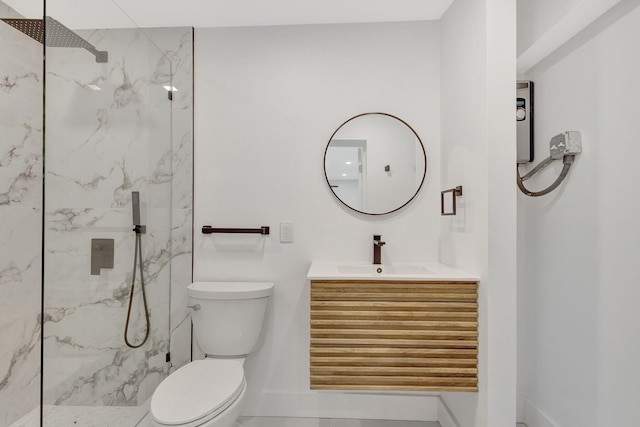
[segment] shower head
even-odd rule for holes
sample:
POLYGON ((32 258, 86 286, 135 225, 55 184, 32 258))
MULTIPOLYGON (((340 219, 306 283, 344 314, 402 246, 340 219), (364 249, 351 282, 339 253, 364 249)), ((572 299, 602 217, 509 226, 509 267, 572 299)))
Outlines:
POLYGON ((58 21, 50 17, 45 17, 46 21, 39 19, 24 19, 0 18, 4 22, 32 38, 41 43, 45 42, 47 47, 84 48, 93 54, 96 58, 96 62, 100 63, 104 63, 108 62, 108 51, 99 51, 91 44, 58 21))

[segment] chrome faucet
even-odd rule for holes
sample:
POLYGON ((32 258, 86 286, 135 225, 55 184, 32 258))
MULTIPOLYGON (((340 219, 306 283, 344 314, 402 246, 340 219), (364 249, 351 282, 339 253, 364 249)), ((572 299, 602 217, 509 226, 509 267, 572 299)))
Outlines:
POLYGON ((381 235, 374 235, 373 238, 373 264, 381 264, 381 247, 387 242, 381 241, 381 235))

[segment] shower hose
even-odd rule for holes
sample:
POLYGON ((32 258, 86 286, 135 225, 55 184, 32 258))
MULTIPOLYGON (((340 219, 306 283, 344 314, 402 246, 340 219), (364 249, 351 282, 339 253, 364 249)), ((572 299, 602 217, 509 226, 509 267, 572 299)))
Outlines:
POLYGON ((136 234, 134 257, 134 261, 130 294, 126 321, 124 333, 124 339, 127 346, 134 349, 142 346, 148 340, 150 329, 150 322, 147 304, 144 280, 142 251, 141 232, 141 227, 137 224, 133 230, 136 234), (139 265, 140 277, 141 294, 143 302, 146 326, 146 330, 144 338, 139 344, 133 344, 129 341, 128 336, 129 325, 132 308, 133 299, 135 287, 136 269, 139 265))

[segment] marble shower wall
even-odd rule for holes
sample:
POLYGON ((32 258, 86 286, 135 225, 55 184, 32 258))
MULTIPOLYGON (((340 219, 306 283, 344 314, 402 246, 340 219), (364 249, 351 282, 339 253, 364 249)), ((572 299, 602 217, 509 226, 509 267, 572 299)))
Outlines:
POLYGON ((173 76, 173 85, 177 90, 173 95, 172 109, 173 139, 172 224, 171 302, 171 340, 170 347, 172 363, 172 371, 191 361, 191 317, 188 309, 186 287, 192 280, 193 159, 193 28, 171 28, 144 29, 147 34, 172 62, 173 76))
MULTIPOLYGON (((0 21, 0 305, 0 427, 5 427, 36 407, 39 401, 40 369, 40 327, 42 176, 42 45, 0 21)), ((0 2, 0 17, 21 17, 4 4, 0 2)))
MULTIPOLYGON (((95 31, 82 34, 102 49, 110 50, 111 59, 108 65, 96 64, 86 50, 49 49, 48 62, 47 142, 46 279, 45 399, 47 403, 102 404, 136 404, 146 399, 170 367, 164 360, 170 334, 173 367, 179 366, 189 361, 190 325, 186 304, 186 286, 191 280, 192 145, 192 28, 147 30, 164 55, 136 30, 95 31), (144 219, 149 231, 143 238, 145 267, 153 325, 151 341, 140 350, 128 350, 122 343, 126 301, 131 275, 133 249, 130 191, 141 191, 144 219), (89 246, 91 238, 115 238, 116 267, 97 276, 89 275, 89 246), (173 72, 174 104, 168 104, 162 84, 173 72), (86 87, 88 83, 103 87, 96 93, 86 87), (172 309, 169 322, 169 295, 172 309)), ((42 213, 42 45, 0 21, 0 293, 0 427, 6 427, 38 406, 40 378, 40 333, 42 213)), ((21 17, 17 13, 0 2, 0 17, 21 17)), ((133 330, 141 330, 139 317, 133 330)))
MULTIPOLYGON (((100 65, 86 50, 53 48, 47 50, 45 218, 45 250, 44 403, 59 405, 137 405, 143 403, 169 371, 171 365, 165 362, 172 334, 179 343, 187 317, 185 303, 180 311, 170 299, 174 288, 186 286, 191 280, 192 132, 192 32, 190 28, 173 29, 76 31, 100 50, 109 51, 109 63, 100 65), (134 258, 135 235, 132 231, 131 191, 140 191, 143 224, 148 228, 142 238, 145 282, 151 323, 150 340, 139 349, 128 349, 123 340, 134 258), (115 243, 114 269, 101 269, 101 275, 90 275, 90 239, 113 239, 115 243), (171 103, 164 86, 172 84, 179 89, 171 103)), ((137 270, 136 291, 129 338, 136 343, 143 339, 145 328, 137 270)), ((173 356, 173 365, 187 362, 173 356)))

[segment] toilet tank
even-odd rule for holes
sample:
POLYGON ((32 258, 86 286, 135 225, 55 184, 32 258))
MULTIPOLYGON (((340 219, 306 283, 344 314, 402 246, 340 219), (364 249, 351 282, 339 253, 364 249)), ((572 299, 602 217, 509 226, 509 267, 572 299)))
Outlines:
POLYGON ((263 326, 268 301, 273 291, 273 283, 267 282, 195 282, 188 286, 189 305, 193 307, 192 318, 195 338, 201 350, 210 357, 240 357, 251 353, 256 345, 263 326))

